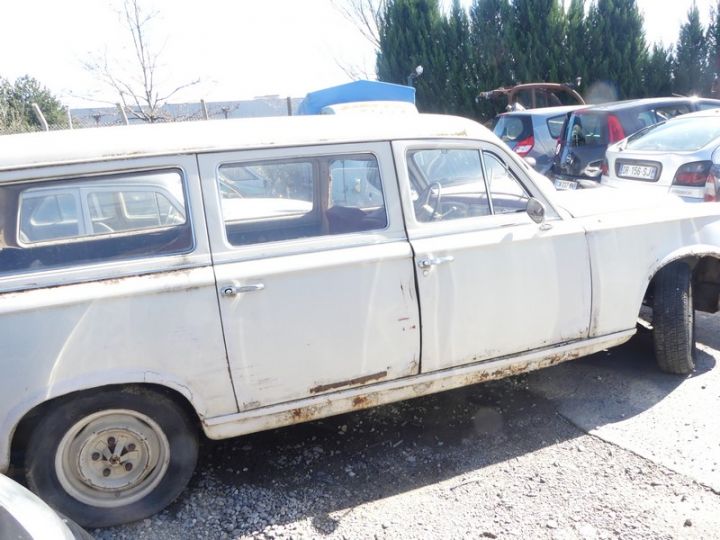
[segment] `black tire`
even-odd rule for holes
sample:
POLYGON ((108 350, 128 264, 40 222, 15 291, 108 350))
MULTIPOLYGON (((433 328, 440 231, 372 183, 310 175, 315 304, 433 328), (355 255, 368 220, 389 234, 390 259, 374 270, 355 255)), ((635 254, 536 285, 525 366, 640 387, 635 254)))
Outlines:
POLYGON ((198 439, 197 430, 184 410, 172 399, 163 393, 137 387, 119 387, 60 399, 51 405, 33 428, 25 449, 25 473, 28 486, 47 503, 84 527, 106 527, 143 519, 165 508, 184 490, 194 470, 198 453, 198 439))
POLYGON ((677 263, 661 269, 655 278, 653 305, 653 337, 656 360, 660 369, 667 373, 685 375, 692 373, 694 369, 695 339, 694 327, 695 323, 692 289, 692 274, 689 266, 683 263, 677 263))

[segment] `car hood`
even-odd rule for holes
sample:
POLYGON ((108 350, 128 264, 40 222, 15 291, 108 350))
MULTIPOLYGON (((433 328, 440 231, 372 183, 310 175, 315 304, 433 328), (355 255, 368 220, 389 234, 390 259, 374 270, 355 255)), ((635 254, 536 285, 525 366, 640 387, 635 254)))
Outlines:
POLYGON ((582 217, 626 211, 648 209, 656 209, 660 207, 677 207, 685 204, 679 197, 665 193, 652 192, 627 189, 618 189, 600 186, 594 188, 563 191, 559 191, 554 194, 554 201, 574 217, 582 217))

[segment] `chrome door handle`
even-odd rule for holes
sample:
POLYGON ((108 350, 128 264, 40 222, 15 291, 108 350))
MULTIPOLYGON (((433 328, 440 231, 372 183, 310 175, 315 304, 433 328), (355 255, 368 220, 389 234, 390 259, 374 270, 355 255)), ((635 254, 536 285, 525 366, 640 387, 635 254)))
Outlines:
POLYGON ((221 287, 221 294, 224 296, 234 296, 238 294, 257 291, 263 290, 266 286, 262 283, 257 283, 255 284, 246 285, 242 286, 228 285, 221 287))
POLYGON ((424 269, 428 269, 434 266, 436 266, 454 261, 454 256, 448 255, 449 256, 435 257, 431 257, 424 259, 420 259, 417 263, 419 268, 424 269))

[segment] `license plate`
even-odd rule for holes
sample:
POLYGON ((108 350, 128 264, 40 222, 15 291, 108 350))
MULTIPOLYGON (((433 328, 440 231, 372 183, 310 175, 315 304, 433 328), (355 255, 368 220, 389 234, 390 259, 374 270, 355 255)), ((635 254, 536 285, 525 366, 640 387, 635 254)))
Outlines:
POLYGON ((633 178, 645 180, 654 180, 657 172, 657 168, 653 166, 636 165, 628 164, 622 164, 619 169, 619 176, 629 178, 633 178))
POLYGON ((568 180, 564 180, 556 179, 554 183, 556 189, 561 190, 573 190, 577 188, 577 182, 568 180))

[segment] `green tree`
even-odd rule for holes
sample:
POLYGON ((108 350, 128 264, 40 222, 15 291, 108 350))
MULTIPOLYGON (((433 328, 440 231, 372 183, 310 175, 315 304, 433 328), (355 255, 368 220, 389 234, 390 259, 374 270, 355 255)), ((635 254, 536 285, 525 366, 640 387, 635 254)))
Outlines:
POLYGON ((616 89, 619 98, 625 99, 644 95, 642 76, 647 58, 647 47, 643 27, 643 21, 635 0, 598 0, 591 6, 587 19, 588 86, 601 81, 609 84, 616 89))
POLYGON ((419 110, 426 112, 443 112, 447 109, 444 104, 446 97, 444 93, 447 86, 447 57, 443 45, 443 32, 444 20, 437 0, 396 0, 388 2, 382 17, 379 33, 380 48, 377 59, 377 72, 379 80, 401 84, 406 84, 408 76, 419 64, 424 67, 424 74, 414 81, 417 90, 416 101, 419 110))
POLYGON ((17 79, 12 83, 0 77, 0 128, 4 131, 23 131, 40 128, 41 124, 32 110, 32 104, 37 103, 49 125, 56 126, 66 126, 66 119, 64 109, 59 100, 45 87, 38 80, 26 75, 17 79))
POLYGON ((672 48, 666 50, 661 44, 654 44, 650 53, 645 68, 644 80, 645 94, 647 97, 668 96, 672 94, 673 80, 672 75, 674 58, 672 48))
POLYGON ((470 25, 467 13, 462 7, 459 0, 453 0, 452 8, 445 21, 444 28, 443 44, 447 61, 447 74, 445 91, 444 112, 461 115, 467 117, 474 117, 476 113, 475 109, 476 79, 470 66, 471 58, 470 25))
MULTIPOLYGON (((471 48, 469 64, 476 93, 490 90, 514 83, 512 39, 510 20, 510 5, 509 0, 475 0, 470 9, 470 44, 471 48)), ((477 105, 475 110, 481 119, 490 119, 504 108, 504 103, 482 100, 477 105)))
POLYGON ((561 82, 575 81, 576 77, 581 77, 586 82, 588 77, 587 64, 588 49, 587 44, 587 31, 585 17, 585 0, 571 0, 566 15, 565 38, 565 45, 562 57, 564 61, 562 71, 561 82))
POLYGON ((708 79, 713 80, 713 90, 712 97, 720 97, 720 87, 717 79, 720 74, 720 0, 719 0, 716 6, 711 8, 710 19, 710 23, 706 34, 707 52, 707 61, 708 79))
POLYGON ((707 91, 709 86, 707 63, 708 45, 703 27, 700 21, 699 10, 694 2, 687 14, 687 20, 681 27, 676 49, 674 68, 675 91, 684 95, 701 94, 707 91))
POLYGON ((520 82, 531 82, 542 81, 555 82, 559 81, 562 75, 562 64, 566 53, 563 49, 563 44, 565 33, 565 15, 559 0, 513 0, 511 9, 512 41, 514 48, 514 71, 516 79, 520 82))

